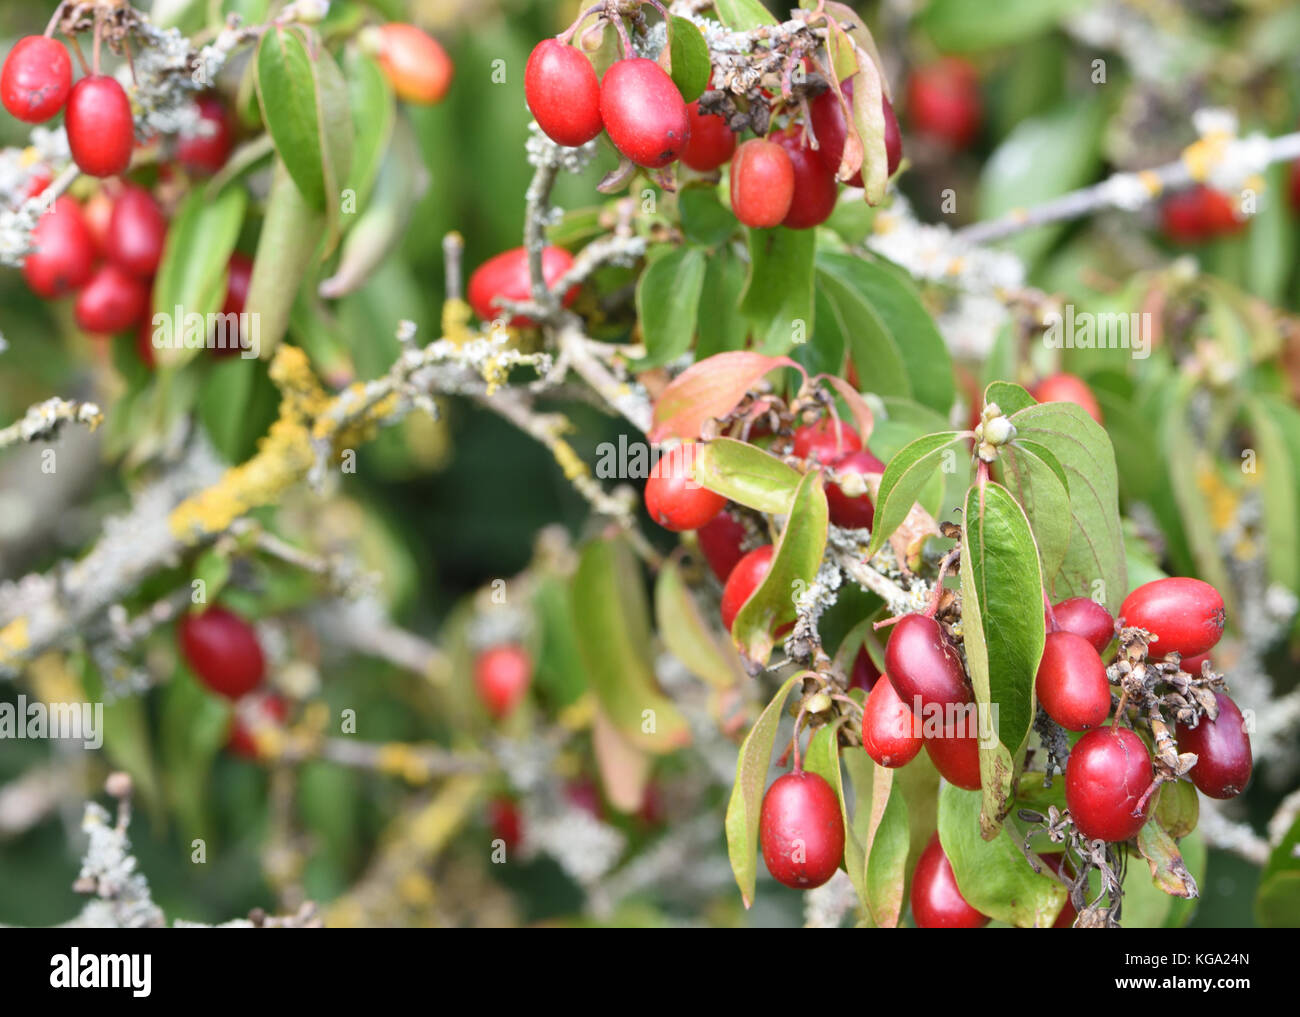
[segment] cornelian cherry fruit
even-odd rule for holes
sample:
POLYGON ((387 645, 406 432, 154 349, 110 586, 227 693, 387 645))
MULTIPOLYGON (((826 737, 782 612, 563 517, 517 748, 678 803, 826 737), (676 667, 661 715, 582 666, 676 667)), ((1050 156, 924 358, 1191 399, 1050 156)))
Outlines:
POLYGON ((943 705, 970 702, 971 691, 960 655, 948 636, 934 619, 921 614, 910 614, 895 622, 886 645, 885 670, 900 698, 912 710, 919 699, 923 710, 934 704, 943 705))
POLYGON ((877 683, 881 675, 866 647, 862 646, 855 657, 849 680, 849 688, 860 688, 870 692, 877 683))
POLYGON ((1150 648, 1151 655, 1161 657, 1176 652, 1185 657, 1203 654, 1217 644, 1225 625, 1225 611, 1222 595, 1211 585, 1195 578, 1175 577, 1155 580, 1138 587, 1127 596, 1119 609, 1122 625, 1142 628, 1156 636, 1157 640, 1150 648))
POLYGON ((78 294, 74 309, 74 316, 78 326, 86 332, 103 334, 122 331, 137 325, 140 319, 148 310, 150 291, 148 283, 129 273, 113 262, 107 262, 98 267, 78 294))
POLYGON ((1057 373, 1042 380, 1034 389, 1032 394, 1040 402, 1069 402, 1080 406, 1099 424, 1103 423, 1102 413, 1098 402, 1090 387, 1081 379, 1074 375, 1066 373, 1057 373))
POLYGON ((65 194, 56 200, 50 210, 40 215, 32 236, 33 249, 27 256, 23 266, 23 277, 30 289, 44 299, 58 298, 83 285, 94 271, 95 246, 77 201, 65 194))
POLYGON ((1047 634, 1037 673, 1035 686, 1038 700, 1051 718, 1063 727, 1072 731, 1081 731, 1097 727, 1104 723, 1110 712, 1111 698, 1105 667, 1094 645, 1082 636, 1062 630, 1047 634))
MULTIPOLYGON (((839 483, 828 483, 825 488, 830 520, 834 525, 845 528, 869 528, 874 520, 874 505, 868 492, 853 496, 845 494, 839 483)), ((844 454, 831 462, 832 468, 842 476, 855 475, 865 480, 865 474, 882 474, 886 466, 868 450, 862 450, 844 454)))
POLYGON ((1162 202, 1160 210, 1161 226, 1167 238, 1176 244, 1185 245, 1197 244, 1243 229, 1246 221, 1238 219, 1230 199, 1222 192, 1203 184, 1198 185, 1171 195, 1162 202))
POLYGON ((680 158, 682 163, 699 172, 709 172, 717 169, 731 159, 737 147, 736 136, 722 115, 700 112, 699 101, 687 105, 690 130, 690 136, 680 158))
POLYGON ((233 754, 249 760, 259 760, 258 733, 263 728, 282 727, 288 715, 288 705, 284 699, 273 693, 252 697, 246 697, 237 707, 231 718, 226 745, 226 749, 233 754))
POLYGON ((645 503, 651 518, 667 529, 677 532, 697 529, 714 519, 725 505, 726 499, 702 486, 694 480, 693 469, 695 447, 687 445, 673 449, 660 457, 647 481, 644 493, 645 503))
POLYGON ((826 168, 816 151, 808 145, 803 126, 797 124, 773 135, 773 139, 785 149, 794 170, 794 193, 789 209, 781 224, 791 229, 810 229, 826 221, 834 210, 839 190, 835 174, 826 168))
MULTIPOLYGON (((1104 651, 1114 637, 1114 619, 1105 607, 1086 597, 1073 597, 1054 605, 1052 611, 1058 629, 1076 634, 1088 640, 1098 653, 1104 651)), ((1048 628, 1050 633, 1051 626, 1049 621, 1048 628)))
POLYGON ((42 123, 57 114, 67 101, 71 88, 71 63, 67 49, 57 40, 43 36, 28 36, 19 40, 9 52, 0 71, 0 101, 11 115, 27 123, 42 123))
POLYGON ((924 737, 925 749, 940 775, 952 785, 967 790, 979 790, 981 786, 979 758, 979 738, 974 734, 964 734, 946 726, 940 735, 924 737))
MULTIPOLYGON (((1065 902, 1057 918, 1052 927, 1058 929, 1073 927, 1078 912, 1067 894, 1065 902)), ((1042 862, 1053 872, 1060 872, 1063 862, 1067 876, 1074 876, 1073 868, 1066 861, 1063 852, 1039 855, 1042 862)))
POLYGON ((724 586, 721 601, 721 617, 725 629, 730 633, 736 617, 745 603, 763 581, 770 569, 775 550, 774 545, 768 544, 746 553, 732 570, 724 586))
POLYGON ((214 174, 225 165, 232 147, 232 132, 227 111, 221 100, 214 95, 208 94, 199 97, 196 101, 199 112, 199 121, 194 130, 185 133, 179 138, 176 148, 176 158, 185 168, 197 173, 214 174))
POLYGON ((972 907, 960 893, 951 864, 942 847, 939 837, 935 832, 920 857, 913 874, 910 901, 914 920, 919 928, 980 928, 988 923, 989 918, 972 907))
POLYGON ((1135 836, 1145 823, 1152 799, 1148 800, 1140 812, 1136 808, 1153 781, 1154 775, 1150 753, 1138 735, 1126 728, 1108 726, 1087 731, 1071 750, 1065 773, 1066 805, 1077 829, 1086 839, 1112 842, 1123 841, 1135 836))
POLYGON ((794 456, 804 459, 814 459, 825 465, 847 453, 861 451, 862 445, 860 437, 855 429, 844 421, 823 417, 814 423, 800 426, 793 431, 792 452, 794 456))
POLYGON ((911 710, 898 698, 891 681, 876 681, 863 706, 862 747, 878 765, 888 768, 903 767, 918 754, 923 746, 923 739, 915 730, 917 726, 911 710))
POLYGON ((501 795, 490 800, 487 805, 487 820, 493 840, 501 840, 508 852, 516 851, 522 840, 522 817, 514 800, 507 796, 501 795))
POLYGON ((1238 796, 1249 783, 1253 766, 1252 750, 1243 715, 1233 700, 1225 694, 1215 692, 1219 715, 1213 720, 1203 714, 1195 727, 1177 724, 1177 743, 1179 751, 1196 753, 1198 759, 1187 775, 1201 792, 1214 799, 1228 799, 1238 796))
POLYGON ((809 889, 825 884, 839 867, 844 851, 844 827, 839 802, 835 792, 823 778, 811 772, 798 771, 780 776, 764 794, 759 819, 759 838, 765 864, 774 878, 786 886, 797 889, 809 889))
POLYGON ((220 606, 213 606, 200 613, 186 615, 179 621, 178 634, 181 651, 188 664, 203 684, 213 691, 230 699, 237 699, 256 688, 262 681, 265 669, 264 657, 254 629, 243 618, 220 606))
POLYGON ((153 276, 160 262, 166 236, 167 224, 161 208, 149 192, 139 186, 127 185, 121 190, 113 204, 105 240, 107 257, 121 268, 141 278, 147 279, 153 276))
POLYGON ((910 126, 918 133, 930 136, 956 149, 965 148, 973 141, 980 127, 982 118, 982 103, 979 91, 977 73, 971 64, 959 58, 947 57, 916 69, 909 79, 907 89, 907 112, 910 126))
POLYGON ((394 22, 378 27, 373 37, 377 42, 377 60, 397 96, 407 102, 423 105, 434 105, 443 99, 450 87, 454 73, 454 65, 441 44, 421 29, 411 24, 394 22))
MULTIPOLYGON (((813 129, 819 144, 818 154, 823 165, 834 175, 838 173, 847 137, 847 118, 834 91, 829 88, 814 99, 809 106, 813 129)), ((884 140, 887 158, 887 173, 892 177, 900 165, 902 156, 902 139, 895 113, 889 99, 882 95, 882 110, 885 122, 884 140)), ((842 92, 851 114, 854 91, 852 79, 847 79, 840 84, 842 92)), ((861 169, 846 181, 850 186, 859 187, 864 185, 861 169)))
POLYGON ((618 60, 605 74, 600 87, 600 113, 606 131, 617 150, 636 165, 648 168, 661 168, 675 161, 683 151, 689 139, 690 121, 684 100, 670 77, 657 63, 644 57, 618 60))
POLYGON ((596 137, 602 129, 600 106, 600 84, 592 64, 581 51, 554 38, 540 41, 530 55, 525 68, 524 90, 527 104, 542 131, 556 143, 570 147, 580 146, 596 137))
POLYGON ((789 211, 794 192, 794 167, 784 148, 775 142, 755 137, 741 144, 730 164, 730 199, 733 212, 741 223, 752 228, 771 228, 781 224, 789 211))
POLYGON ((134 127, 130 104, 124 89, 114 78, 103 75, 91 75, 81 79, 74 85, 68 98, 65 121, 69 146, 74 160, 81 170, 90 176, 105 177, 122 173, 129 165, 134 147, 134 127))
POLYGON ((746 536, 746 529, 735 517, 726 511, 721 511, 711 520, 698 528, 697 537, 702 554, 719 580, 725 582, 731 572, 744 555, 742 544, 746 536))
MULTIPOLYGON (((520 247, 504 251, 480 265, 470 277, 466 297, 477 315, 486 323, 505 315, 503 309, 493 302, 498 298, 515 301, 525 301, 532 295, 527 249, 520 247)), ((573 255, 561 247, 546 246, 542 255, 543 279, 549 288, 559 281, 574 263, 573 255)), ((536 324, 524 314, 508 318, 507 325, 518 328, 529 327, 536 324)), ((574 286, 564 295, 563 304, 568 307, 577 296, 578 287, 574 286)))
POLYGON ((509 714, 519 704, 531 684, 533 665, 528 653, 519 645, 507 644, 490 648, 479 653, 474 664, 474 680, 479 697, 493 717, 499 719, 509 714))

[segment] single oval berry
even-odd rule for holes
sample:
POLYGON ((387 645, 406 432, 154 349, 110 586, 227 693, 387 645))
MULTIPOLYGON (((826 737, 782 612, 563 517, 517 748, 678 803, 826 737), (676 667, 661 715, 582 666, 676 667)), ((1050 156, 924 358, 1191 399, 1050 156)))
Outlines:
POLYGON ((198 97, 199 122, 194 129, 181 135, 177 143, 176 152, 177 160, 186 168, 194 172, 214 174, 225 165, 232 147, 232 132, 226 109, 221 99, 209 94, 198 97))
POLYGON ((982 121, 982 104, 978 86, 978 76, 973 66, 963 59, 948 57, 916 69, 909 79, 907 91, 907 112, 910 125, 916 131, 941 141, 954 148, 965 148, 974 140, 982 121))
POLYGON ((1226 623, 1223 596, 1211 585, 1195 578, 1175 577, 1155 580, 1142 585, 1129 594, 1121 605, 1120 616, 1123 625, 1141 627, 1159 638, 1150 650, 1153 656, 1163 657, 1175 651, 1185 657, 1203 654, 1217 644, 1226 623))
POLYGON ((652 60, 642 58, 620 59, 606 72, 600 88, 600 113, 607 133, 617 150, 632 162, 647 169, 664 167, 677 160, 689 140, 690 122, 684 100, 668 74, 652 60))
POLYGON ((44 36, 28 36, 19 40, 8 54, 0 71, 0 101, 11 115, 27 123, 41 123, 53 117, 66 104, 71 88, 71 62, 64 44, 44 36))
POLYGON ((1162 230, 1170 241, 1181 245, 1194 245, 1244 228, 1246 222, 1238 218, 1231 201, 1225 193, 1203 184, 1198 185, 1171 195, 1162 202, 1160 211, 1162 230))
POLYGON ((440 43, 418 27, 404 23, 388 23, 375 30, 377 57, 380 66, 397 96, 407 102, 424 105, 434 104, 442 100, 451 86, 455 66, 440 43))
POLYGON ((111 261, 99 267, 78 294, 74 308, 74 316, 78 326, 86 332, 105 334, 121 331, 134 327, 148 310, 150 291, 148 284, 111 261))
POLYGON ((1096 649, 1087 639, 1071 632, 1060 630, 1047 635, 1037 671, 1035 687, 1039 702, 1051 718, 1067 730, 1080 731, 1101 726, 1109 715, 1111 703, 1110 687, 1106 677, 1106 670, 1096 649))
POLYGON ((877 681, 863 705, 862 747, 879 766, 894 768, 906 765, 919 753, 923 745, 923 739, 917 732, 915 719, 910 709, 900 700, 890 681, 877 681))
POLYGON ((680 446, 660 457, 646 483, 644 494, 646 507, 652 519, 667 529, 677 532, 697 529, 715 518, 726 504, 726 498, 704 487, 694 479, 693 468, 695 453, 694 446, 680 446))
POLYGON ((526 651, 518 645, 509 644, 490 648, 480 653, 474 662, 474 680, 479 697, 493 717, 499 719, 507 715, 516 707, 528 690, 532 677, 532 662, 526 651))
MULTIPOLYGON (((853 496, 845 494, 839 483, 828 483, 825 488, 830 520, 834 525, 849 529, 870 527, 874 520, 874 505, 868 492, 853 496)), ((866 449, 848 453, 832 461, 830 465, 840 476, 855 475, 865 480, 865 474, 882 474, 885 468, 884 464, 866 449)))
POLYGON ((954 786, 967 790, 980 790, 981 784, 979 757, 979 737, 975 734, 963 734, 946 727, 940 735, 924 737, 925 749, 932 762, 942 777, 954 786))
POLYGON ((856 430, 844 421, 823 417, 814 423, 800 426, 793 431, 792 454, 798 458, 815 460, 826 465, 847 453, 863 450, 861 440, 856 430))
POLYGON ((1066 373, 1058 373, 1042 380, 1034 389, 1032 394, 1040 403, 1055 402, 1069 402, 1081 406, 1099 425, 1104 422, 1098 401, 1089 386, 1081 379, 1074 375, 1066 373))
POLYGON ((522 841, 522 819, 516 803, 509 796, 500 795, 490 800, 487 805, 487 817, 492 839, 502 841, 508 853, 515 851, 522 841))
POLYGON ((745 603, 762 582, 770 568, 775 550, 774 545, 768 544, 746 553, 732 570, 725 584, 721 599, 721 617, 725 629, 730 632, 736 617, 745 603))
POLYGON ((794 170, 794 189, 791 205, 781 224, 791 229, 810 229, 826 221, 833 211, 838 197, 838 183, 833 172, 827 170, 815 150, 807 145, 803 127, 799 125, 790 127, 773 135, 774 140, 785 149, 794 170))
POLYGON ((1150 754, 1142 740, 1130 729, 1109 726, 1086 732, 1072 748, 1066 767, 1065 782, 1066 803, 1076 828, 1087 839, 1114 842, 1127 840, 1136 835, 1146 821, 1151 798, 1139 812, 1137 808, 1153 781, 1154 775, 1150 754))
MULTIPOLYGON (((834 90, 828 89, 813 99, 810 109, 813 130, 819 144, 818 154, 825 168, 833 174, 838 174, 847 137, 847 119, 834 90)), ((902 140, 896 116, 889 99, 882 94, 882 110, 885 122, 884 140, 887 158, 887 173, 892 177, 900 165, 902 156, 902 140)), ((846 104, 851 112, 854 92, 852 78, 840 83, 846 104)), ((861 169, 845 182, 854 187, 863 187, 862 173, 861 169)))
POLYGON ((134 129, 130 104, 124 89, 114 78, 102 75, 90 75, 77 82, 68 98, 65 123, 69 146, 73 159, 81 170, 91 176, 106 177, 121 173, 129 166, 134 146, 134 129))
POLYGON ((283 698, 273 694, 244 697, 231 716, 226 745, 227 752, 255 762, 260 756, 258 735, 264 729, 282 727, 288 715, 288 705, 283 698))
POLYGON ((1177 724, 1178 751, 1195 753, 1198 759, 1188 774, 1193 784, 1203 793, 1212 798, 1223 800, 1237 797, 1249 783, 1253 765, 1251 745, 1242 714, 1234 701, 1225 694, 1215 692, 1219 715, 1213 720, 1203 715, 1195 727, 1177 724))
POLYGON ((58 198, 48 212, 40 215, 32 235, 33 250, 26 256, 23 267, 23 277, 30 289, 45 300, 58 298, 85 284, 94 270, 95 248, 93 239, 84 221, 80 207, 73 198, 65 195, 58 198))
POLYGON ((752 228, 771 228, 781 224, 789 211, 794 192, 794 167, 785 150, 777 143, 761 138, 753 138, 741 145, 732 160, 730 172, 730 199, 733 212, 741 223, 752 228))
POLYGON ((862 646, 859 650, 854 660, 853 668, 849 677, 849 688, 860 688, 870 692, 877 683, 881 675, 866 647, 862 646))
POLYGON ((902 701, 915 711, 915 705, 919 698, 923 711, 934 703, 943 706, 971 701, 971 693, 960 654, 937 622, 932 618, 919 614, 905 615, 895 624, 886 645, 885 670, 902 701))
POLYGON ((746 535, 745 527, 732 515, 723 511, 698 529, 697 536, 700 550, 717 578, 724 583, 736 565, 744 555, 742 544, 746 535))
POLYGON ((837 870, 842 859, 844 846, 844 827, 838 799, 828 782, 812 772, 800 771, 783 775, 774 782, 764 796, 760 812, 760 843, 765 864, 773 877, 786 886, 797 889, 810 889, 824 884, 837 870))
POLYGON ((600 106, 600 84, 592 64, 579 50, 551 37, 542 41, 534 48, 526 64, 524 86, 526 103, 543 132, 559 145, 577 147, 595 138, 602 129, 600 106))
POLYGON ((960 893, 951 865, 942 847, 939 837, 935 832, 920 857, 913 875, 910 898, 913 917, 918 928, 980 928, 988 923, 989 918, 972 907, 960 893))
POLYGON ((685 165, 699 172, 710 172, 718 168, 731 159, 737 147, 736 136, 722 115, 701 112, 698 101, 688 104, 689 138, 680 158, 685 165))
POLYGON ((135 185, 126 185, 114 201, 105 241, 107 256, 120 267, 141 278, 151 278, 156 271, 162 256, 167 227, 167 223, 161 208, 149 192, 135 185))
MULTIPOLYGON (((471 276, 467 290, 467 299, 477 315, 485 322, 490 322, 504 315, 504 311, 493 302, 498 298, 516 301, 528 300, 532 294, 527 249, 519 247, 501 253, 480 265, 471 276)), ((548 287, 554 286, 574 264, 573 256, 563 248, 548 246, 543 249, 542 259, 543 279, 548 287)), ((524 315, 516 315, 507 321, 508 326, 518 328, 530 327, 536 323, 524 315)), ((567 308, 576 298, 578 287, 574 286, 564 296, 563 303, 567 308)))
POLYGON ((1105 607, 1086 597, 1074 597, 1063 601, 1053 606, 1052 611, 1058 629, 1076 634, 1088 640, 1098 653, 1103 652, 1114 637, 1114 619, 1105 607))
POLYGON ((265 667, 263 654, 254 629, 242 618, 218 605, 197 614, 186 614, 179 622, 178 633, 181 650, 190 668, 209 689, 231 699, 237 699, 256 688, 262 681, 265 667))

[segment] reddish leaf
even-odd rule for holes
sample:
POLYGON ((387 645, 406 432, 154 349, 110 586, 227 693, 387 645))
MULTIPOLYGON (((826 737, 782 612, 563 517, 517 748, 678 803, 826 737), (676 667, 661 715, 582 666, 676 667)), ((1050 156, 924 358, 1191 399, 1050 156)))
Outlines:
POLYGON ((846 402, 853 416, 856 428, 865 447, 874 427, 874 418, 870 408, 857 390, 845 379, 832 375, 822 375, 818 380, 825 380, 835 388, 837 392, 846 402))
POLYGON ((750 388, 769 372, 782 366, 793 367, 803 372, 803 368, 787 356, 773 357, 750 351, 734 351, 717 354, 690 367, 668 385, 656 403, 654 411, 654 425, 648 437, 654 443, 670 437, 689 439, 698 438, 707 419, 726 416, 739 404, 750 388))

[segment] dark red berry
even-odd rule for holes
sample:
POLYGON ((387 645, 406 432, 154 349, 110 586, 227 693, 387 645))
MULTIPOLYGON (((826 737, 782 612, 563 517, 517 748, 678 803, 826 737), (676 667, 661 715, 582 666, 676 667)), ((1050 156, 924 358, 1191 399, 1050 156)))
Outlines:
POLYGON ((1180 245, 1198 244, 1244 228, 1246 220, 1238 219, 1230 199, 1222 192, 1203 184, 1169 195, 1161 204, 1160 212, 1162 229, 1169 240, 1180 245))
POLYGON ((730 129, 725 118, 719 115, 701 112, 697 101, 687 105, 690 128, 690 136, 680 158, 684 164, 699 172, 711 172, 724 164, 731 158, 737 147, 736 135, 730 129))
POLYGON ((849 688, 860 688, 869 691, 873 689, 880 677, 880 672, 864 645, 856 655, 849 681, 849 688))
POLYGON ((1101 726, 1109 715, 1111 698, 1105 667, 1092 643, 1081 636, 1062 630, 1048 634, 1037 671, 1035 688, 1038 700, 1051 718, 1067 730, 1080 731, 1101 726))
POLYGON ((74 317, 79 327, 87 332, 103 334, 121 331, 134 327, 148 310, 150 295, 148 283, 129 273, 114 263, 108 262, 98 268, 78 294, 74 309, 74 317))
MULTIPOLYGON (((833 90, 828 89, 813 100, 810 107, 813 130, 819 144, 818 154, 824 166, 833 174, 838 174, 847 137, 847 118, 833 90)), ((901 162, 902 154, 901 134, 893 108, 887 97, 882 95, 882 110, 885 122, 885 145, 887 157, 887 172, 892 177, 901 162)), ((852 79, 847 79, 840 84, 843 94, 851 114, 854 92, 852 79)), ((863 187, 863 178, 860 170, 846 182, 851 186, 863 187)))
POLYGON ((981 786, 979 759, 979 738, 974 734, 963 734, 950 727, 945 727, 941 735, 924 737, 925 749, 940 775, 952 785, 967 790, 979 790, 981 786))
POLYGON ((865 702, 863 709, 862 747, 878 765, 889 768, 903 767, 919 753, 923 745, 923 738, 916 732, 917 724, 911 710, 900 700, 890 681, 880 681, 875 684, 865 702))
POLYGON ((1159 638, 1149 649, 1153 657, 1161 657, 1176 652, 1185 657, 1203 654, 1217 644, 1226 622, 1223 599, 1217 590, 1209 584, 1194 578, 1175 577, 1156 580, 1146 583, 1131 592, 1121 605, 1120 616, 1123 625, 1143 628, 1159 638))
POLYGON ((792 454, 802 459, 814 459, 823 464, 827 464, 849 452, 862 450, 861 438, 853 427, 842 420, 832 421, 831 417, 823 417, 814 423, 800 426, 793 433, 792 454))
POLYGON ((479 697, 494 718, 501 718, 512 712, 526 694, 532 679, 532 662, 526 651, 518 645, 507 644, 493 647, 478 654, 474 666, 474 680, 479 697))
POLYGON ((1078 831, 1088 840, 1123 841, 1135 836, 1145 822, 1151 799, 1147 801, 1142 810, 1136 811, 1140 801, 1153 782, 1154 776, 1150 754, 1142 740, 1130 729, 1109 726, 1088 731, 1072 748, 1066 767, 1065 790, 1067 807, 1078 831))
POLYGON ((515 802, 509 797, 502 795, 491 799, 487 805, 487 818, 492 838, 503 842, 507 852, 515 852, 522 840, 522 818, 515 802))
POLYGON ((227 739, 226 749, 233 754, 249 760, 256 760, 260 758, 258 734, 262 729, 282 727, 288 715, 288 705, 284 699, 273 693, 248 697, 241 699, 232 716, 227 739))
POLYGON ((1210 654, 1207 652, 1195 656, 1183 657, 1180 660, 1180 669, 1186 673, 1195 676, 1200 676, 1202 672, 1202 667, 1205 662, 1210 660, 1210 654))
POLYGON ((744 555, 742 543, 746 536, 746 529, 731 513, 723 511, 697 530, 697 534, 700 550, 717 578, 724 583, 736 565, 744 555))
POLYGON ((759 825, 761 849, 766 866, 773 877, 786 886, 797 889, 809 889, 825 884, 839 867, 844 850, 844 828, 839 802, 835 792, 823 778, 811 772, 793 772, 782 776, 773 783, 763 798, 759 825))
MULTIPOLYGON (((1059 929, 1073 927, 1077 915, 1077 911, 1068 895, 1057 918, 1052 927, 1059 929)), ((1065 862, 1065 857, 1063 853, 1052 853, 1039 856, 1042 862, 1053 872, 1059 872, 1063 863, 1065 863, 1066 875, 1073 877, 1074 873, 1072 866, 1065 862)))
POLYGON ((838 183, 833 172, 827 170, 818 155, 807 143, 802 124, 776 133, 772 138, 785 149, 794 170, 794 193, 788 212, 781 224, 792 229, 808 229, 825 222, 833 212, 838 195, 838 183))
POLYGON ((914 921, 919 928, 980 928, 988 923, 989 918, 976 910, 961 895, 950 863, 942 848, 938 834, 934 833, 920 857, 913 875, 910 899, 914 921))
POLYGON ((632 162, 642 167, 657 168, 667 166, 678 158, 688 142, 690 123, 685 102, 669 75, 652 60, 642 58, 620 59, 606 72, 600 88, 600 113, 606 131, 617 150, 632 162))
POLYGON ((732 570, 725 584, 721 600, 721 616, 724 627, 727 631, 731 630, 736 617, 745 603, 762 582, 770 568, 775 551, 774 545, 767 544, 747 553, 732 570))
MULTIPOLYGON (((870 528, 874 519, 874 508, 870 495, 865 492, 856 496, 846 495, 838 483, 828 483, 825 488, 830 520, 834 525, 845 528, 870 528)), ((830 465, 840 476, 855 475, 864 479, 868 473, 882 474, 885 468, 884 464, 868 451, 863 450, 848 453, 832 461, 830 465)))
POLYGON ((1233 700, 1225 694, 1215 692, 1219 715, 1213 720, 1203 715, 1195 727, 1177 724, 1177 742, 1179 751, 1196 753, 1197 761, 1188 774, 1193 784, 1204 794, 1214 799, 1228 799, 1239 795, 1249 783, 1253 765, 1251 745, 1242 714, 1233 700))
POLYGON ((231 699, 237 699, 256 688, 262 681, 265 668, 264 658, 255 631, 243 618, 219 606, 215 606, 197 614, 187 614, 179 621, 178 632, 181 650, 189 666, 208 689, 231 699))
POLYGON ((77 82, 68 98, 65 122, 70 150, 74 160, 81 170, 91 176, 106 177, 121 173, 129 166, 134 146, 134 130, 130 103, 121 85, 113 78, 102 75, 90 75, 77 82))
POLYGON ((1114 619, 1105 607, 1086 597, 1073 597, 1053 606, 1053 615, 1058 629, 1076 634, 1088 640, 1100 654, 1114 638, 1114 619))
POLYGON ((140 187, 128 184, 121 191, 114 202, 106 237, 106 253, 110 260, 132 274, 147 279, 154 275, 161 259, 167 228, 167 224, 161 208, 149 192, 140 187))
POLYGON ((794 192, 794 167, 786 151, 777 143, 761 138, 753 138, 740 145, 732 161, 730 172, 730 199, 733 212, 741 223, 752 228, 771 228, 781 224, 789 211, 794 192))
POLYGON ((23 276, 30 289, 39 296, 49 300, 60 297, 85 284, 94 270, 95 248, 93 239, 84 221, 80 207, 73 198, 65 195, 59 197, 48 211, 40 215, 32 236, 33 250, 27 255, 23 268, 23 276))
POLYGON ((213 95, 202 95, 196 101, 199 111, 199 122, 193 130, 182 135, 177 142, 176 157, 184 167, 194 172, 209 174, 215 173, 225 165, 232 147, 232 132, 226 108, 220 99, 213 95))
POLYGON ((1070 402, 1080 406, 1099 424, 1103 423, 1102 413, 1096 398, 1089 386, 1081 379, 1074 375, 1065 373, 1058 373, 1042 380, 1033 391, 1034 397, 1040 402, 1070 402))
POLYGON ((917 132, 939 140, 954 148, 965 148, 974 140, 982 121, 982 104, 979 91, 977 74, 973 66, 964 60, 948 57, 916 69, 909 79, 907 93, 907 112, 910 126, 917 132))
MULTIPOLYGON (((482 321, 489 322, 504 316, 505 312, 493 302, 498 298, 516 301, 528 300, 532 294, 527 250, 523 246, 503 252, 480 265, 470 277, 467 293, 468 302, 482 321)), ((573 266, 573 256, 563 248, 549 246, 543 249, 542 264, 543 278, 548 287, 553 286, 573 266)), ((518 315, 507 320, 509 327, 522 328, 532 326, 534 322, 526 316, 518 315)), ((568 307, 577 296, 576 285, 565 294, 563 304, 568 307)))
POLYGON ((11 115, 27 123, 41 123, 53 117, 67 102, 71 87, 71 63, 67 50, 59 41, 43 36, 28 36, 19 40, 8 54, 0 71, 0 100, 11 115))
POLYGON ((234 355, 240 351, 245 341, 243 323, 237 323, 235 318, 244 312, 251 280, 253 265, 252 259, 240 252, 233 252, 228 263, 226 293, 221 311, 225 319, 222 325, 223 331, 217 331, 215 324, 211 347, 213 356, 220 358, 234 355))
POLYGON ((726 499, 702 486, 695 480, 693 470, 695 454, 694 446, 687 445, 678 447, 659 457, 646 484, 644 495, 646 507, 652 519, 664 528, 677 532, 698 529, 716 517, 726 503, 726 499))
POLYGON ((579 146, 595 138, 602 129, 600 106, 600 84, 592 64, 579 50, 551 37, 538 43, 530 55, 525 70, 524 88, 527 105, 543 132, 558 144, 571 147, 579 146))
POLYGON ((934 704, 943 705, 970 702, 971 692, 960 654, 935 619, 919 614, 905 616, 894 625, 886 645, 885 670, 902 701, 913 711, 919 698, 923 710, 934 704))

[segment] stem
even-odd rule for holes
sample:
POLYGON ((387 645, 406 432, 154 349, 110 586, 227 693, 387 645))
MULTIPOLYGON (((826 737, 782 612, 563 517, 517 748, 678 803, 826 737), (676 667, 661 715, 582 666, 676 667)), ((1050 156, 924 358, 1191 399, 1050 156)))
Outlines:
POLYGON ((462 259, 464 248, 463 238, 457 231, 451 231, 445 235, 442 246, 444 258, 445 300, 462 299, 462 259))
POLYGON ((98 76, 100 72, 100 51, 102 35, 102 16, 100 8, 96 6, 95 13, 92 58, 92 62, 93 74, 98 76))
POLYGON ((623 54, 624 58, 634 58, 635 52, 621 16, 615 15, 610 19, 614 25, 623 45, 623 54))
POLYGON ((802 770, 800 755, 799 736, 800 728, 806 712, 806 706, 802 704, 795 720, 792 736, 793 748, 793 763, 792 772, 801 774, 802 770))
POLYGON ((1043 599, 1049 627, 1049 632, 1054 632, 1058 630, 1059 626, 1055 617, 1054 610, 1045 588, 1043 589, 1043 599))
POLYGON ((55 10, 43 34, 48 38, 52 36, 57 25, 61 19, 64 10, 65 2, 60 1, 56 6, 55 10))
POLYGON ((84 75, 91 75, 91 69, 85 57, 78 40, 75 35, 71 35, 66 38, 71 45, 77 57, 84 75))

